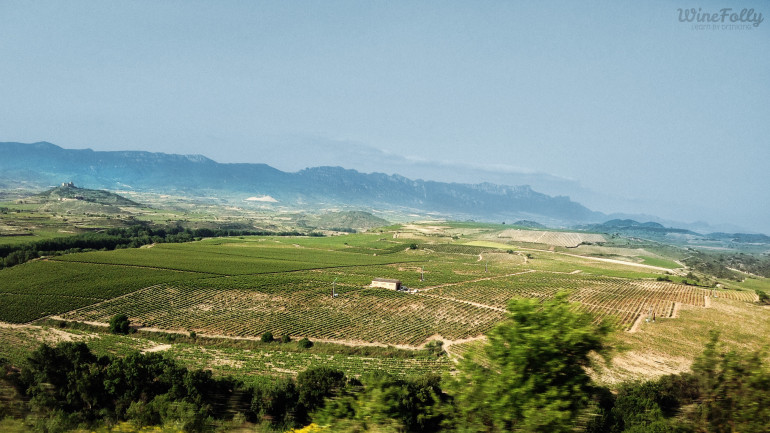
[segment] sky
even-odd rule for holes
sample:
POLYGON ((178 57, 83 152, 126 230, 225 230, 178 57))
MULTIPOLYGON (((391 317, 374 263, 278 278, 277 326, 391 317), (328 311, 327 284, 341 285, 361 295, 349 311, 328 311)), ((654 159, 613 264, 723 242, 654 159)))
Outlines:
POLYGON ((91 1, 0 1, 0 141, 51 142, 63 147, 201 154, 220 162, 262 162, 290 172, 317 165, 337 165, 366 172, 398 173, 411 178, 472 183, 487 181, 514 185, 526 183, 550 195, 567 195, 596 211, 650 214, 674 221, 731 224, 745 230, 770 233, 770 24, 770 3, 714 1, 585 2, 563 1, 91 1), (716 16, 717 22, 681 22, 679 10, 694 8, 699 18, 716 16))

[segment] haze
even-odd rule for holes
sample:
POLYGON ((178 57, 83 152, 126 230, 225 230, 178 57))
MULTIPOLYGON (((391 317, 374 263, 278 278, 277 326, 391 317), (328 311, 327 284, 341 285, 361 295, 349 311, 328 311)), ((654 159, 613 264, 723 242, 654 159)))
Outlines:
MULTIPOLYGON (((679 19, 678 10, 694 4, 663 2, 423 2, 200 2, 180 1, 86 2, 0 2, 0 141, 48 141, 64 147, 103 150, 144 150, 184 154, 199 153, 221 162, 263 162, 288 171, 325 164, 443 181, 528 183, 545 193, 567 195, 599 212, 645 213, 685 222, 700 220, 770 233, 769 150, 770 124, 770 21, 731 28, 701 29, 679 19)), ((725 8, 749 8, 770 17, 768 3, 740 4, 702 1, 693 6, 714 14, 725 8)))

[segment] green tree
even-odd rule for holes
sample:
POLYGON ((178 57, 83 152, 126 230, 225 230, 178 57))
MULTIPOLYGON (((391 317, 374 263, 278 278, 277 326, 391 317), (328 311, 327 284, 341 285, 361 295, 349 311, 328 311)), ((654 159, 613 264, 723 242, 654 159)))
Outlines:
POLYGON ((269 330, 261 335, 261 341, 265 343, 270 343, 274 341, 274 337, 272 333, 269 330))
POLYGON ((128 334, 130 330, 130 321, 127 315, 122 313, 114 315, 110 320, 109 323, 109 328, 111 333, 118 334, 128 334))
POLYGON ((568 302, 566 293, 559 293, 553 299, 541 302, 531 299, 512 300, 508 305, 508 318, 488 334, 489 342, 486 348, 487 359, 467 359, 461 362, 453 385, 458 415, 457 423, 459 431, 484 431, 563 432, 572 431, 581 415, 585 415, 594 395, 595 389, 585 368, 590 366, 592 351, 608 358, 607 337, 611 328, 604 323, 595 326, 593 316, 579 310, 568 302))
POLYGON ((767 432, 767 422, 770 418, 770 378, 770 372, 763 364, 764 355, 759 352, 744 354, 733 351, 725 351, 718 343, 719 332, 712 332, 711 338, 703 354, 693 363, 693 373, 699 381, 702 402, 697 411, 698 417, 696 424, 701 430, 715 433, 730 432, 767 432))
POLYGON ((343 372, 329 367, 321 366, 319 367, 312 367, 298 374, 297 379, 297 386, 299 398, 299 403, 303 405, 305 410, 309 413, 323 406, 325 399, 335 395, 345 386, 347 381, 343 372))
POLYGON ((407 378, 398 378, 386 373, 380 372, 363 377, 363 385, 352 380, 342 391, 340 396, 327 401, 325 406, 313 416, 314 421, 322 425, 328 425, 331 431, 350 432, 375 431, 380 432, 414 432, 426 433, 442 431, 442 427, 448 427, 446 422, 451 412, 451 407, 448 402, 449 398, 440 387, 440 377, 436 375, 429 375, 407 378))

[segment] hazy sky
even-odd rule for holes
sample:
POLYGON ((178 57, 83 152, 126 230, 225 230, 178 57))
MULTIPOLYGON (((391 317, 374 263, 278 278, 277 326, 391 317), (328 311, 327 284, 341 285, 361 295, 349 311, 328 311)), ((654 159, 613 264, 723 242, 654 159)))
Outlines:
POLYGON ((206 1, 0 1, 0 141, 47 141, 69 148, 199 153, 222 162, 265 162, 287 171, 326 163, 373 171, 382 156, 381 171, 442 180, 518 180, 516 172, 547 174, 575 185, 570 195, 599 211, 643 212, 681 221, 731 222, 752 230, 770 231, 770 19, 770 3, 720 1, 603 2, 433 1, 206 1), (679 8, 694 8, 702 14, 733 8, 721 23, 708 23, 708 30, 679 20, 679 8), (763 16, 758 26, 730 19, 746 7, 763 16), (366 168, 356 156, 369 158, 366 168))

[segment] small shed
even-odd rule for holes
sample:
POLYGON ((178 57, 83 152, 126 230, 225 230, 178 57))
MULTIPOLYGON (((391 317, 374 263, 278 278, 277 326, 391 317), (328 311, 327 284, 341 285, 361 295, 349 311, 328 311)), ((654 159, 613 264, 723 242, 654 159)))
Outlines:
POLYGON ((371 287, 379 287, 392 290, 401 290, 401 281, 394 279, 376 278, 372 280, 371 287))

